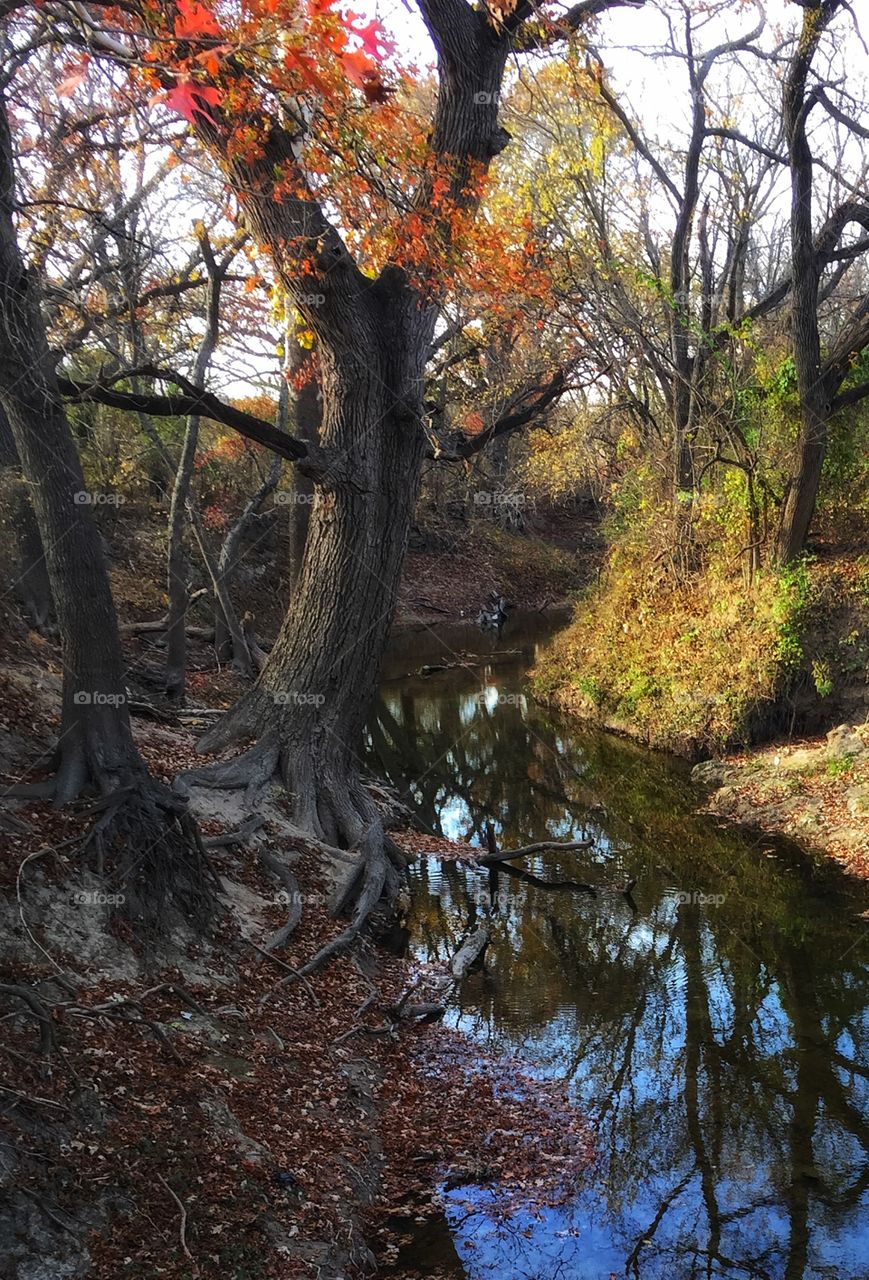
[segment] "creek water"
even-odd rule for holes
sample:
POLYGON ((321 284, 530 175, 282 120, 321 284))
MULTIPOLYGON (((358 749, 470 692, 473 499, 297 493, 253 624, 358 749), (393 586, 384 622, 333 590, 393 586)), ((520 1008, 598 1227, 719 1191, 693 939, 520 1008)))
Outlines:
MULTIPOLYGON (((698 798, 685 764, 566 722, 526 697, 526 672, 546 634, 540 623, 519 620, 510 624, 496 650, 470 627, 400 636, 370 726, 371 754, 430 832, 480 844, 489 819, 503 848, 549 839, 595 838, 589 851, 544 854, 525 864, 539 878, 588 881, 601 888, 596 898, 500 876, 493 938, 482 970, 467 978, 447 1020, 489 1051, 518 1056, 538 1075, 563 1081, 593 1129, 595 1154, 568 1206, 500 1215, 497 1186, 445 1191, 443 1216, 406 1248, 393 1275, 467 1276, 472 1280, 757 1278, 761 1280, 867 1280, 869 1276, 869 1057, 868 892, 844 880, 834 865, 764 836, 724 829, 696 813, 698 798), (453 663, 471 649, 470 663, 418 675, 419 668, 453 663), (630 900, 618 890, 636 880, 630 900)), ((486 875, 430 858, 415 864, 408 953, 422 961, 449 959, 481 911, 488 885, 486 875)))

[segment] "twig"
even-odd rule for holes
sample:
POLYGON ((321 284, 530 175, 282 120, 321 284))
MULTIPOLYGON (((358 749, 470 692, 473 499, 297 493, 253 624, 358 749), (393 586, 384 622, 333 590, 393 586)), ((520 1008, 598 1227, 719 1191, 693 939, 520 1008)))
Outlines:
POLYGON ((182 1250, 192 1266, 195 1275, 201 1274, 199 1267, 189 1249, 186 1239, 187 1211, 182 1201, 163 1177, 158 1172, 157 1177, 175 1202, 180 1212, 179 1237, 182 1250))
POLYGON ((49 1220, 65 1232, 75 1236, 77 1235, 76 1230, 72 1227, 65 1223, 47 1206, 42 1198, 34 1192, 27 1188, 20 1188, 21 1193, 33 1200, 49 1220))
POLYGON ((54 1043, 54 1034, 49 1010, 30 988, 22 985, 0 983, 0 992, 19 999, 27 1006, 40 1025, 40 1051, 43 1058, 49 1059, 54 1043))
POLYGON ((72 1110, 69 1106, 47 1099, 34 1095, 30 1095, 13 1089, 0 1083, 0 1090, 17 1098, 35 1105, 40 1105, 66 1112, 68 1114, 72 1114, 72 1110))
POLYGON ((320 1002, 310 982, 298 969, 258 945, 249 939, 242 939, 262 956, 302 982, 315 1004, 319 1006, 320 1002))

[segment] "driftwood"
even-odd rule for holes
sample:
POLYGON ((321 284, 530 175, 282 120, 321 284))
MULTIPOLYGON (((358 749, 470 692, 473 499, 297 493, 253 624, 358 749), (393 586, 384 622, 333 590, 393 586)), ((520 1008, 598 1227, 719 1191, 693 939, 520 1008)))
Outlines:
POLYGON ((453 958, 451 964, 451 971, 455 979, 460 980, 467 976, 468 971, 484 952, 490 939, 490 931, 488 925, 482 925, 475 930, 463 943, 453 958))
POLYGON ((559 841, 546 841, 535 843, 509 851, 495 851, 477 859, 477 865, 484 866, 490 866, 508 862, 525 857, 531 856, 537 853, 551 850, 572 851, 587 849, 593 847, 594 841, 590 839, 565 842, 559 841))

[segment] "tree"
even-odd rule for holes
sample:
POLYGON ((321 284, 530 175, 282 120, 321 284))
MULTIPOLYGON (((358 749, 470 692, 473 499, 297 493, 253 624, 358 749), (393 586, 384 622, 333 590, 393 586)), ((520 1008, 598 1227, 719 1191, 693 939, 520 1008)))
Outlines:
POLYGON ((107 859, 118 871, 126 899, 126 910, 147 929, 166 925, 165 908, 172 902, 187 916, 202 918, 211 898, 198 856, 200 847, 191 834, 185 803, 150 776, 133 742, 126 699, 125 674, 117 621, 98 531, 89 510, 85 481, 57 383, 54 360, 46 342, 37 274, 26 269, 17 242, 14 223, 15 195, 12 144, 3 97, 0 93, 0 408, 8 419, 23 471, 31 488, 61 638, 64 673, 62 715, 52 779, 30 790, 51 797, 58 806, 78 797, 84 789, 96 790, 98 819, 90 839, 97 846, 99 867, 107 859))
MULTIPOLYGON (((402 858, 384 837, 376 808, 361 783, 355 752, 388 635, 423 459, 433 449, 423 399, 425 370, 445 289, 473 243, 472 228, 491 161, 510 141, 498 122, 498 103, 509 54, 561 42, 588 19, 619 3, 639 4, 641 0, 585 0, 554 21, 521 3, 510 12, 471 7, 465 0, 420 0, 420 13, 438 54, 438 97, 429 125, 403 119, 381 69, 386 40, 376 23, 354 29, 319 0, 304 15, 295 3, 243 5, 233 27, 203 5, 179 4, 175 11, 111 10, 113 30, 97 6, 57 5, 45 35, 150 77, 162 87, 167 105, 188 118, 202 146, 217 160, 240 206, 246 230, 269 252, 276 278, 317 339, 323 420, 318 447, 287 441, 317 486, 302 568, 291 609, 257 683, 199 745, 214 752, 255 740, 240 757, 209 769, 200 781, 258 788, 279 769, 301 825, 335 845, 356 847, 359 856, 343 901, 358 897, 357 926, 394 876, 402 858), (410 149, 412 164, 394 176, 394 135, 410 149)), ((525 423, 558 395, 565 381, 558 375, 527 400, 518 418, 525 423)))
MULTIPOLYGON (((837 394, 851 370, 853 360, 869 343, 864 303, 841 326, 825 360, 822 355, 819 309, 821 282, 827 254, 834 254, 841 234, 849 223, 856 221, 869 233, 869 205, 854 200, 839 208, 825 228, 820 244, 816 243, 813 221, 814 161, 808 134, 808 120, 813 108, 822 101, 829 104, 822 87, 809 88, 810 70, 824 33, 838 12, 849 7, 841 0, 800 0, 804 13, 801 32, 788 69, 783 92, 783 111, 791 176, 792 338, 800 401, 800 428, 797 449, 797 464, 785 498, 776 545, 776 559, 784 565, 804 550, 815 507, 826 450, 828 421, 837 406, 837 394)), ((856 125, 856 130, 866 138, 868 132, 856 125)))

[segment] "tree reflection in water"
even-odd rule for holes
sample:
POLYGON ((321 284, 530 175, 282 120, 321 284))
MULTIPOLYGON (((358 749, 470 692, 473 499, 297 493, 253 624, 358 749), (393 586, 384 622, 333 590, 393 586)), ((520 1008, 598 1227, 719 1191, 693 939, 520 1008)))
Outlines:
MULTIPOLYGON (((834 868, 767 840, 726 831, 695 815, 686 767, 606 736, 574 730, 521 697, 521 670, 483 667, 385 687, 370 726, 369 750, 432 832, 483 844, 485 821, 493 821, 502 846, 591 834, 598 842, 590 852, 545 855, 527 864, 534 875, 617 886, 636 876, 635 912, 618 892, 603 891, 595 900, 501 876, 497 896, 499 921, 483 973, 467 980, 453 1022, 490 1048, 521 1055, 543 1074, 565 1078, 596 1130, 597 1165, 568 1208, 497 1224, 497 1192, 476 1188, 450 1192, 447 1212, 466 1275, 532 1280, 562 1276, 604 1280, 612 1274, 646 1280, 725 1276, 785 1280, 867 1280, 869 1272, 869 1086, 866 952, 865 893, 845 883, 834 868)), ((486 876, 431 860, 416 866, 412 947, 422 957, 446 959, 486 901, 486 876)))

